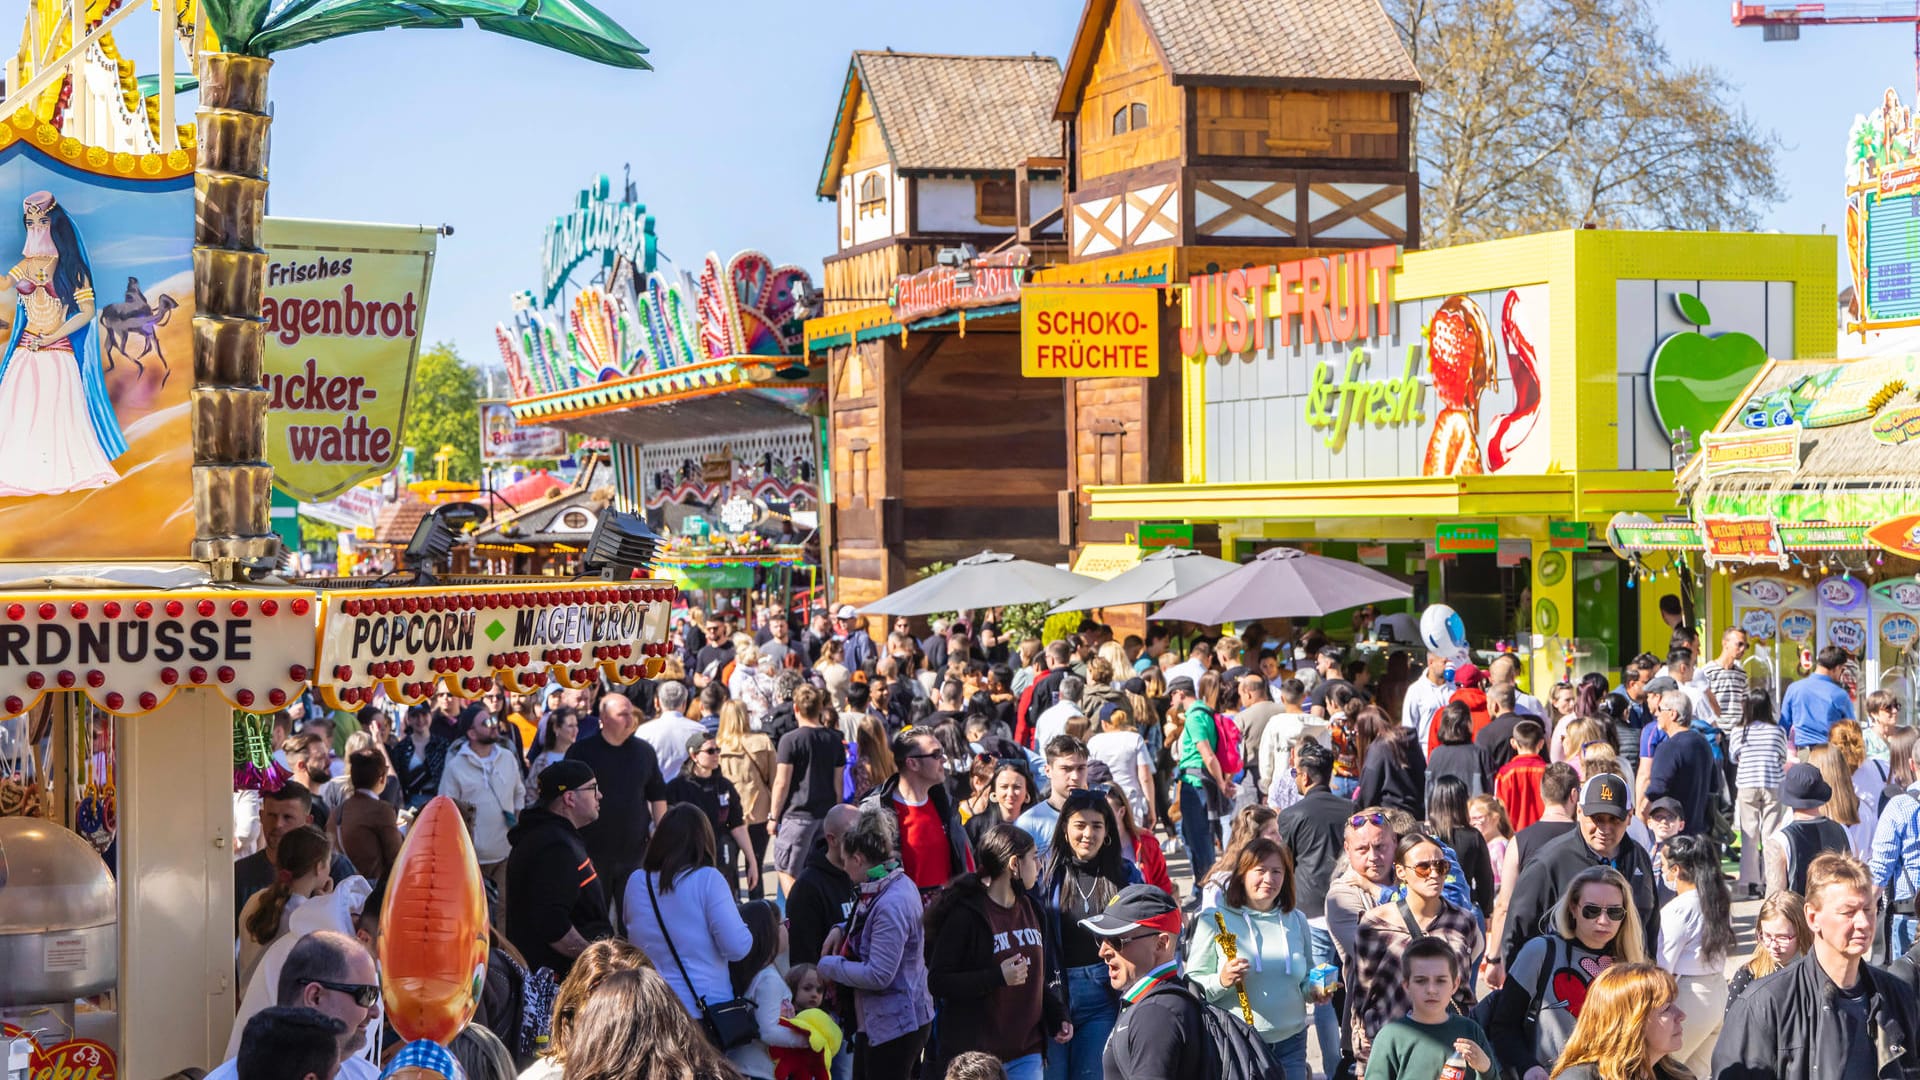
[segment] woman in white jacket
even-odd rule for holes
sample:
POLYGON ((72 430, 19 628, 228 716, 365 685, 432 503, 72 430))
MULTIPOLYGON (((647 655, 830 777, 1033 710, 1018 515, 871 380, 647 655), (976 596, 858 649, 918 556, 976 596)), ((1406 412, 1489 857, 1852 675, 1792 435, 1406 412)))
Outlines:
POLYGON ((754 940, 736 905, 733 885, 717 867, 716 843, 709 819, 698 807, 684 803, 671 806, 652 835, 640 870, 629 876, 624 897, 627 938, 646 953, 695 1019, 702 1017, 702 1003, 718 1004, 734 999, 728 965, 747 956, 754 940))

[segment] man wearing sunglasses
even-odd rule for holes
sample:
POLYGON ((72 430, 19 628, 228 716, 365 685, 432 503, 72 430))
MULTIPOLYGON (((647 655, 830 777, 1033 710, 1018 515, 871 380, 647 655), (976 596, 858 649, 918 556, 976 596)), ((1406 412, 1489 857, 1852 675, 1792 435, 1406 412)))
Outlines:
POLYGON ((540 802, 523 813, 511 834, 512 852, 507 861, 506 936, 533 969, 548 967, 563 980, 576 958, 591 942, 614 935, 604 881, 600 877, 578 830, 600 818, 601 787, 591 767, 579 760, 562 760, 547 767, 538 777, 540 802))
POLYGON ((1625 837, 1631 811, 1627 781, 1612 772, 1588 777, 1580 789, 1578 828, 1541 848, 1535 858, 1523 869, 1511 895, 1504 924, 1490 937, 1484 969, 1490 985, 1497 987, 1505 981, 1505 967, 1512 962, 1525 942, 1544 933, 1548 914, 1575 875, 1596 864, 1610 866, 1626 878, 1644 929, 1646 953, 1656 955, 1660 920, 1655 874, 1647 851, 1625 837))
POLYGON ((946 756, 941 743, 927 728, 907 727, 893 737, 890 746, 898 771, 865 799, 865 807, 888 807, 898 819, 900 856, 904 870, 926 899, 953 879, 974 869, 972 848, 946 785, 946 756))
MULTIPOLYGON (((338 1036, 340 1062, 336 1080, 378 1080, 379 1068, 361 1055, 367 1044, 367 1032, 377 1016, 381 990, 374 960, 366 947, 352 937, 333 931, 318 931, 305 936, 291 949, 280 971, 276 991, 276 1005, 313 1009, 343 1025, 338 1036)), ((238 1080, 237 1059, 232 1057, 208 1074, 207 1080, 238 1080)))
POLYGON ((1099 939, 1098 953, 1107 967, 1110 985, 1121 994, 1122 1010, 1103 1052, 1103 1072, 1107 1080, 1170 1080, 1200 1077, 1207 1073, 1209 1039, 1200 1002, 1181 976, 1175 956, 1181 928, 1181 913, 1169 895, 1153 885, 1137 884, 1123 888, 1100 914, 1081 920, 1081 925, 1099 939))

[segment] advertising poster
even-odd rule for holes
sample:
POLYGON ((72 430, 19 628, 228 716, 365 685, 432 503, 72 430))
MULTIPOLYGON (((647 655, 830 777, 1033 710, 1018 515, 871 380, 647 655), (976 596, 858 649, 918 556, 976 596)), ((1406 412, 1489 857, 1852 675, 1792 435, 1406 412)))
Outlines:
POLYGON ((118 155, 65 143, 51 126, 22 123, 23 118, 0 123, 0 265, 8 301, 0 305, 0 560, 178 559, 188 555, 194 534, 191 492, 192 449, 188 397, 193 378, 191 245, 195 196, 189 155, 118 155))
POLYGON ((399 453, 408 390, 418 353, 438 232, 434 228, 268 218, 265 231, 270 259, 263 311, 267 325, 266 388, 272 392, 268 454, 277 487, 297 500, 319 503, 392 468, 399 453))
POLYGON ((566 432, 550 426, 517 424, 509 403, 504 401, 484 401, 479 403, 480 437, 480 456, 482 463, 508 463, 559 459, 567 455, 566 432))
POLYGON ((1814 624, 1814 598, 1805 581, 1797 578, 1761 576, 1748 576, 1735 581, 1732 587, 1733 624, 1747 632, 1751 646, 1745 662, 1750 679, 1757 685, 1769 685, 1769 666, 1777 667, 1781 676, 1790 679, 1803 676, 1798 653, 1811 638, 1814 624))
POLYGON ((1858 578, 1830 575, 1819 580, 1815 587, 1818 603, 1819 628, 1815 651, 1830 645, 1840 646, 1867 663, 1875 662, 1879 651, 1869 627, 1868 587, 1858 578))

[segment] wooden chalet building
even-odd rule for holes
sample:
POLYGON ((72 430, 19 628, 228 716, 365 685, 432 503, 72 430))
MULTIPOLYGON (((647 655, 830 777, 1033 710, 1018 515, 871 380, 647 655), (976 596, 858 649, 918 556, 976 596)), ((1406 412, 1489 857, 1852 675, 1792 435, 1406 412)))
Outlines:
POLYGON ((963 558, 989 547, 1052 563, 1067 557, 1058 535, 1058 496, 1067 484, 1064 402, 1057 383, 1021 379, 1018 358, 1018 269, 1058 258, 1060 246, 1061 130, 1051 116, 1060 91, 1060 65, 1049 56, 965 57, 886 52, 853 54, 817 192, 838 203, 838 251, 824 261, 826 317, 808 322, 808 351, 828 354, 831 501, 823 520, 834 564, 834 602, 865 603, 906 585, 920 566, 963 558), (980 254, 980 269, 958 266, 961 244, 980 254), (943 250, 957 265, 940 265, 943 250), (1030 224, 1050 217, 1051 228, 1030 224))
MULTIPOLYGON (((1070 51, 1054 115, 1066 129, 1069 183, 1065 206, 1069 259, 1037 275, 1046 283, 1129 281, 1179 285, 1196 273, 1289 261, 1348 247, 1418 246, 1418 179, 1411 160, 1410 117, 1420 79, 1396 29, 1377 0, 1089 0, 1070 51)), ((1161 374, 1155 379, 1080 379, 1067 382, 1066 433, 1072 447, 1067 491, 1061 499, 1061 539, 1079 550, 1090 542, 1122 542, 1138 523, 1088 521, 1088 486, 1185 481, 1178 308, 1169 306, 1161 323, 1161 374)))

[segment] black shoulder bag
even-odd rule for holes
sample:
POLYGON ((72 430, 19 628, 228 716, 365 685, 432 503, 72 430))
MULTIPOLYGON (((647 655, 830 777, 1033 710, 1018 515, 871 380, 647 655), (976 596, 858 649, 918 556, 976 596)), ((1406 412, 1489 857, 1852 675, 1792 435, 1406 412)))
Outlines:
POLYGON ((746 998, 736 998, 716 1004, 709 1004, 699 993, 679 956, 659 910, 653 878, 650 874, 645 880, 657 923, 678 969, 700 1007, 700 1020, 710 1041, 722 1051, 733 1049, 758 1037, 759 1031, 755 1002, 746 998))

